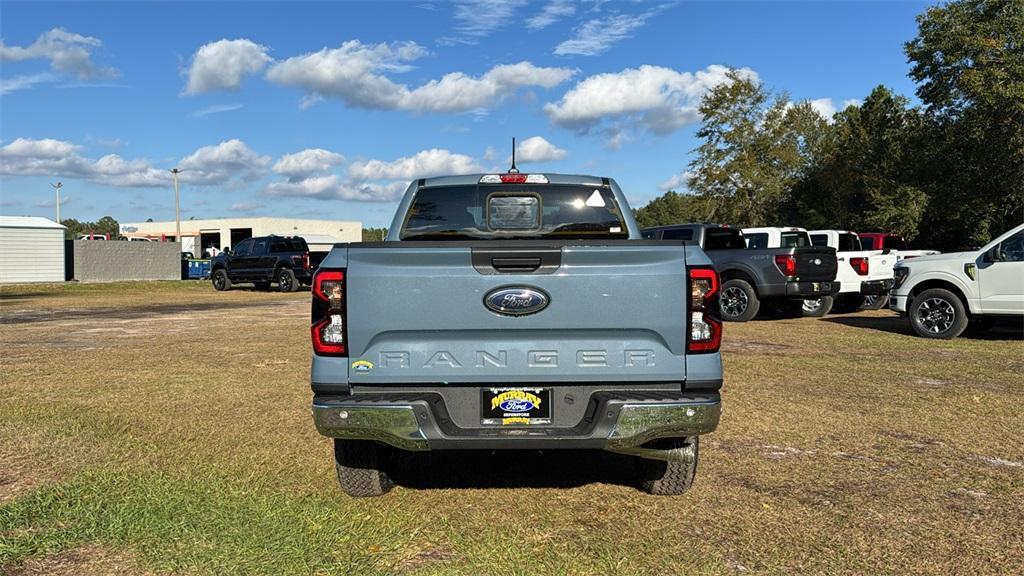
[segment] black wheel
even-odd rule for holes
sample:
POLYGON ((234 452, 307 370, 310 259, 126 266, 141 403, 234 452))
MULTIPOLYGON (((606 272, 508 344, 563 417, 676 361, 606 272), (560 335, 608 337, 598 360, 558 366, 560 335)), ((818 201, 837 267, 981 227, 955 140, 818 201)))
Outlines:
POLYGON ((699 451, 699 437, 693 437, 686 440, 682 440, 672 449, 674 458, 670 461, 639 458, 639 486, 641 490, 653 495, 671 496, 684 494, 692 485, 696 474, 699 451))
POLYGON ((754 318, 757 314, 760 307, 760 302, 754 289, 747 281, 739 279, 732 279, 725 282, 722 286, 722 291, 719 299, 721 316, 723 320, 735 322, 745 322, 754 318))
POLYGON ((881 295, 867 295, 863 297, 861 308, 865 310, 877 310, 882 309, 888 305, 889 301, 889 294, 883 294, 881 295))
POLYGON ((354 497, 370 497, 383 495, 394 486, 388 474, 388 467, 391 457, 392 448, 372 441, 334 439, 334 451, 337 477, 342 490, 347 494, 354 497))
POLYGON ((257 290, 264 291, 269 290, 270 286, 270 282, 262 281, 264 282, 255 282, 254 285, 257 290))
POLYGON ((212 283, 216 291, 223 291, 230 290, 232 285, 231 281, 225 269, 221 268, 214 271, 212 277, 212 283))
POLYGON ((293 292, 298 289, 298 282, 292 270, 287 268, 281 268, 277 275, 277 283, 281 292, 293 292))
POLYGON ((802 315, 805 317, 822 317, 829 313, 833 307, 835 299, 831 296, 822 296, 815 299, 807 299, 803 300, 802 309, 802 315))
POLYGON ((939 288, 933 288, 925 291, 915 297, 909 311, 911 326, 919 336, 938 339, 950 339, 959 336, 966 328, 968 324, 968 318, 963 304, 957 296, 948 290, 939 288))

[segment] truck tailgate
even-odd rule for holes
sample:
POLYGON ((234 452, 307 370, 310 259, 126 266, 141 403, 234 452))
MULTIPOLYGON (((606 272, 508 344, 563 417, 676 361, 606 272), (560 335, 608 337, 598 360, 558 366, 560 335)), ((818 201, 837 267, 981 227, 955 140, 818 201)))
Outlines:
POLYGON ((837 259, 835 250, 827 247, 802 247, 794 249, 797 267, 797 277, 802 281, 830 281, 836 279, 837 267, 837 259))
POLYGON ((480 242, 355 244, 348 247, 346 272, 350 378, 351 383, 477 383, 677 381, 685 380, 686 312, 685 268, 687 247, 674 242, 612 241, 547 248, 561 259, 556 268, 535 272, 500 273, 480 267, 481 257, 517 265, 544 245, 492 241, 480 242), (549 296, 548 306, 534 314, 518 316, 501 315, 484 306, 487 295, 504 287, 533 289, 549 296))

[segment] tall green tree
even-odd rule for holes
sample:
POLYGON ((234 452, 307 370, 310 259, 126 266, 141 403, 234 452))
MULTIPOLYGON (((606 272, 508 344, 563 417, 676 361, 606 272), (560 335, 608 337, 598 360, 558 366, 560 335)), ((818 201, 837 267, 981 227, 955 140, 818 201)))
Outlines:
POLYGON ((931 180, 932 203, 924 218, 927 240, 942 249, 982 244, 995 235, 1024 220, 1024 0, 960 0, 930 8, 918 17, 918 35, 904 46, 912 67, 910 75, 918 84, 917 95, 924 104, 928 117, 932 156, 926 161, 931 180))
POLYGON ((677 193, 673 190, 669 190, 661 196, 652 200, 646 205, 634 210, 634 215, 641 228, 699 221, 704 220, 707 208, 702 198, 693 195, 677 193))
POLYGON ((713 88, 703 99, 699 108, 703 121, 696 135, 704 141, 695 151, 696 156, 688 167, 693 175, 689 181, 689 189, 701 197, 705 204, 707 219, 754 226, 777 223, 780 209, 793 186, 804 172, 818 144, 824 121, 805 103, 793 105, 785 94, 771 95, 756 81, 733 69, 728 74, 728 81, 713 88))
POLYGON ((866 231, 898 232, 910 240, 916 236, 927 201, 926 193, 919 184, 920 147, 924 144, 922 137, 923 117, 918 109, 908 107, 909 99, 894 94, 884 86, 879 86, 858 106, 851 106, 835 115, 834 121, 813 151, 810 168, 795 186, 786 211, 790 222, 814 228, 835 227, 866 231))

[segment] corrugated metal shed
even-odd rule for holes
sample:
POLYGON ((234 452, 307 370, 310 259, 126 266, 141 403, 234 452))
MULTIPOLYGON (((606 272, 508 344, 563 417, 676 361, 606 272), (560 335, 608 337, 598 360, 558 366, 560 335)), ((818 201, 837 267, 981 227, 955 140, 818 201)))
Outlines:
POLYGON ((0 283, 43 282, 61 282, 65 280, 65 245, 64 241, 65 227, 46 218, 32 217, 0 216, 0 283))

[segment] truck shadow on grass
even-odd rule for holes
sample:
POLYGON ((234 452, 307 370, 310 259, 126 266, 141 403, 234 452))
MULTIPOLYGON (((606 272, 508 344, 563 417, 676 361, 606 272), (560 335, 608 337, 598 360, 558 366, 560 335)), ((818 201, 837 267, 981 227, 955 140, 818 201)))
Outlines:
POLYGON ((435 489, 448 488, 471 489, 548 488, 570 488, 595 483, 635 487, 638 471, 636 459, 632 457, 598 450, 550 450, 546 451, 516 450, 491 451, 454 450, 418 453, 400 451, 390 474, 396 485, 411 489, 435 489))
MULTIPOLYGON (((907 320, 896 316, 888 317, 866 316, 840 316, 821 319, 823 321, 858 328, 863 328, 896 334, 916 337, 907 320)), ((993 328, 984 331, 968 329, 958 338, 973 340, 998 340, 1003 341, 1024 340, 1024 325, 1020 321, 1004 320, 997 323, 993 328)))

